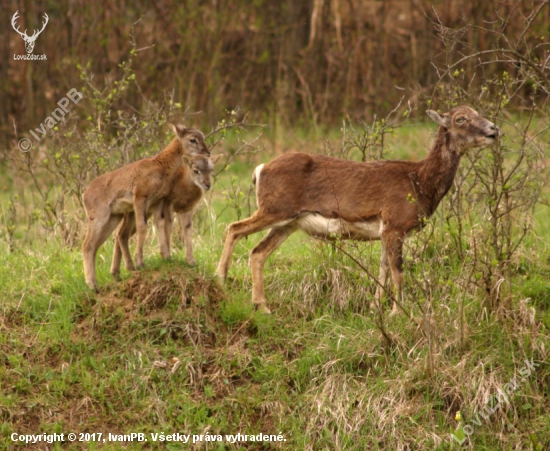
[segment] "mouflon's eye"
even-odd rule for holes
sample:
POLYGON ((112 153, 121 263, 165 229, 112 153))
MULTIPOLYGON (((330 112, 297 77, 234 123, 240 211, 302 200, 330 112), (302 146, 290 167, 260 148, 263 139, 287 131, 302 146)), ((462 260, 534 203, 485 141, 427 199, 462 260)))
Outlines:
POLYGON ((196 144, 198 143, 197 139, 195 138, 191 138, 190 141, 191 143, 196 144))
POLYGON ((466 119, 463 117, 459 117, 456 119, 456 123, 460 124, 464 122, 465 122, 466 119))

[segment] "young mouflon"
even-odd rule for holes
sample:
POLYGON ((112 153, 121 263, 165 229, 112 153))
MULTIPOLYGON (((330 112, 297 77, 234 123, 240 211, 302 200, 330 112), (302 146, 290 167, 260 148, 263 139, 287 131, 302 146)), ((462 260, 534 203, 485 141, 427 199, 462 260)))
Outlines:
MULTIPOLYGON (((216 162, 224 156, 221 154, 211 157, 200 154, 189 156, 184 156, 184 163, 180 169, 177 179, 170 193, 158 203, 153 205, 148 209, 147 216, 153 215, 155 224, 159 234, 160 253, 163 258, 170 258, 170 240, 173 222, 172 213, 178 214, 183 233, 186 250, 186 259, 188 264, 195 265, 195 260, 192 248, 192 222, 194 208, 202 198, 204 192, 210 190, 212 183, 212 173, 216 162)), ((129 248, 129 239, 136 232, 135 217, 133 211, 125 214, 116 236, 111 269, 111 273, 115 279, 119 278, 121 260, 123 257, 128 270, 135 270, 129 248)))
POLYGON ((83 203, 88 221, 88 230, 83 246, 84 272, 87 285, 91 288, 97 290, 97 282, 95 268, 95 257, 98 249, 112 233, 127 212, 135 213, 137 236, 136 263, 138 267, 143 267, 143 247, 147 231, 147 214, 148 206, 158 203, 172 191, 182 164, 182 156, 200 154, 210 156, 210 151, 205 142, 205 137, 201 131, 179 125, 170 125, 176 136, 166 148, 156 156, 140 160, 108 173, 102 175, 93 180, 83 194, 83 203))

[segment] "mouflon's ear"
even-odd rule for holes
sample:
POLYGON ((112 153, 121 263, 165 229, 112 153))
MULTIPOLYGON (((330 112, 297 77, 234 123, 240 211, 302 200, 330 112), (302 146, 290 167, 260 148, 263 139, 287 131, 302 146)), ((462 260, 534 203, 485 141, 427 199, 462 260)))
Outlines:
POLYGON ((213 164, 215 164, 225 156, 224 154, 219 154, 214 156, 213 156, 210 158, 213 164))
POLYGON ((177 136, 181 138, 187 134, 188 133, 188 129, 185 126, 181 124, 177 124, 175 125, 171 123, 168 123, 171 129, 174 133, 177 136))
POLYGON ((446 128, 450 128, 449 127, 451 123, 451 119, 449 115, 447 114, 440 115, 440 114, 433 110, 426 110, 428 115, 433 121, 446 128))

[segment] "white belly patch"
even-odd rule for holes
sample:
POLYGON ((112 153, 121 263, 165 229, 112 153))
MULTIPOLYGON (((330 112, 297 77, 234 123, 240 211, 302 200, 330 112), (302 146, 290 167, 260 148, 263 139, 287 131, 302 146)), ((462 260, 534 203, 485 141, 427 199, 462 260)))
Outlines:
POLYGON ((383 229, 382 222, 378 219, 361 222, 347 222, 341 219, 326 218, 319 214, 310 213, 297 219, 297 223, 302 230, 310 235, 327 238, 332 235, 336 235, 345 238, 364 240, 373 240, 380 239, 383 229))
POLYGON ((112 214, 122 214, 134 211, 133 198, 129 197, 124 197, 116 200, 112 203, 110 209, 112 214))

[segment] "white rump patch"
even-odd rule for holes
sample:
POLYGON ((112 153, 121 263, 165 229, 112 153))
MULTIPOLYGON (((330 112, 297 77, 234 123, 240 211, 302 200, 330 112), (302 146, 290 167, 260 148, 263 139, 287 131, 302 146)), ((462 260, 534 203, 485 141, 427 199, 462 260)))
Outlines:
POLYGON ((254 175, 256 190, 256 203, 259 207, 259 191, 260 173, 264 166, 264 164, 260 164, 262 165, 257 166, 254 171, 254 175))
POLYGON ((260 164, 262 165, 257 166, 254 171, 255 178, 256 182, 256 186, 258 186, 260 177, 260 173, 264 166, 264 164, 260 164))
POLYGON ((380 239, 383 229, 382 221, 376 219, 371 221, 351 222, 347 222, 341 219, 326 218, 319 214, 310 213, 296 220, 301 230, 302 230, 310 235, 315 236, 328 238, 332 235, 340 236, 344 238, 348 238, 360 240, 375 240, 380 239))

